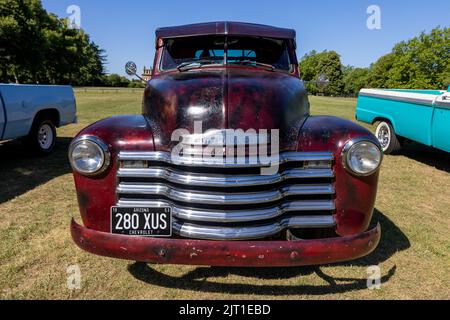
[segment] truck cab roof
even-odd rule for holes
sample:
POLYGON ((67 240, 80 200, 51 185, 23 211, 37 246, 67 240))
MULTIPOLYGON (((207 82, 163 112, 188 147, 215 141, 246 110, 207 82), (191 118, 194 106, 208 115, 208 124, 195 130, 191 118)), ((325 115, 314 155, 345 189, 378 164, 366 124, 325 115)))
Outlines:
POLYGON ((266 25, 249 23, 237 22, 224 21, 220 22, 212 22, 184 25, 160 28, 156 30, 156 38, 169 38, 212 35, 223 35, 246 36, 259 36, 272 38, 289 39, 295 40, 296 34, 295 30, 270 26, 266 25))

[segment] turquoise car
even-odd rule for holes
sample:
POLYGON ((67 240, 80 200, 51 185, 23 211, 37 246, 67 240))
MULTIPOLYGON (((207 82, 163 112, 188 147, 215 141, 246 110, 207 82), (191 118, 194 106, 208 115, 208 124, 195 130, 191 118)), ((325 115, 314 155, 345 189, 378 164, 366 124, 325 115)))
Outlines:
POLYGON ((357 105, 356 118, 359 121, 371 124, 379 123, 376 130, 376 135, 382 146, 386 155, 400 150, 403 142, 407 139, 448 152, 450 152, 450 86, 448 91, 431 90, 369 89, 364 89, 360 92, 357 105))

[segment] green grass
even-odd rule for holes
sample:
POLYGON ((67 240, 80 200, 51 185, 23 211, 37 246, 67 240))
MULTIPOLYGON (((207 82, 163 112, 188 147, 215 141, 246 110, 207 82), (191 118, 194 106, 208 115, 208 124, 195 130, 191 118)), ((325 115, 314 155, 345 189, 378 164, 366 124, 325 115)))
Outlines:
MULTIPOLYGON (((116 93, 77 92, 79 124, 60 128, 58 146, 53 155, 45 158, 31 158, 18 142, 10 142, 0 146, 0 257, 0 299, 22 298, 27 299, 97 299, 227 299, 231 298, 266 299, 448 299, 450 295, 450 159, 448 154, 414 144, 408 144, 401 155, 384 157, 374 220, 379 220, 383 228, 383 239, 375 253, 363 259, 336 265, 301 268, 256 269, 195 267, 181 266, 161 266, 143 267, 130 262, 94 256, 78 249, 71 240, 68 226, 72 215, 78 218, 78 207, 71 173, 66 154, 71 137, 88 124, 111 115, 140 113, 141 93, 126 91, 116 93), (382 290, 373 291, 366 289, 367 269, 368 265, 379 265, 383 276, 382 290), (80 266, 82 278, 82 289, 73 291, 67 289, 67 267, 76 264, 80 266)), ((356 99, 311 97, 312 113, 334 115, 353 120, 356 99)))

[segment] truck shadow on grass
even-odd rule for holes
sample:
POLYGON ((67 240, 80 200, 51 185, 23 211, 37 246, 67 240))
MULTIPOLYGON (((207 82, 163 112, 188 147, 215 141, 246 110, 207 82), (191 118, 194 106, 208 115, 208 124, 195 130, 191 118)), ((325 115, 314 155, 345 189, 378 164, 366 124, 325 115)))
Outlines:
POLYGON ((0 204, 4 203, 33 189, 55 178, 71 172, 71 170, 67 155, 67 151, 72 138, 58 138, 53 153, 47 156, 40 157, 32 155, 25 145, 17 141, 12 141, 0 144, 0 204))
POLYGON ((445 152, 434 148, 430 147, 414 142, 406 142, 403 146, 401 151, 398 154, 432 167, 445 172, 450 173, 450 153, 445 152))
MULTIPOLYGON (((138 280, 148 284, 167 288, 215 293, 277 296, 294 295, 313 295, 334 294, 367 289, 367 277, 364 269, 364 275, 360 278, 338 278, 326 274, 323 268, 328 266, 277 268, 234 268, 212 267, 200 267, 180 277, 170 276, 157 271, 147 264, 137 263, 128 266, 129 272, 138 280), (234 275, 261 280, 290 279, 303 276, 308 276, 314 274, 327 283, 323 285, 279 285, 220 283, 208 281, 208 278, 224 277, 234 275)), ((389 219, 379 211, 375 209, 374 221, 378 221, 382 224, 383 234, 380 244, 376 251, 367 257, 351 262, 335 264, 329 266, 354 266, 367 267, 379 264, 386 261, 396 253, 410 248, 410 242, 404 233, 389 219)), ((381 279, 382 284, 387 282, 396 274, 396 265, 389 270, 384 272, 381 279)))

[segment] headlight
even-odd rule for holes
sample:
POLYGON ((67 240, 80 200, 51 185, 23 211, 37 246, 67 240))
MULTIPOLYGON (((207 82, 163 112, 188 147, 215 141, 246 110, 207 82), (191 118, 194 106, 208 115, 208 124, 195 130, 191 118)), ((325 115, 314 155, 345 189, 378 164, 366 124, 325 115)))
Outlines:
POLYGON ((110 163, 110 153, 105 143, 96 137, 84 136, 73 141, 69 149, 69 158, 73 169, 78 172, 84 175, 90 176, 99 174, 105 171, 108 167, 110 163))
POLYGON ((342 157, 343 164, 346 169, 352 173, 359 176, 368 176, 374 173, 380 166, 382 161, 383 155, 381 150, 379 146, 372 142, 368 140, 362 139, 356 139, 347 143, 343 150, 342 157))

